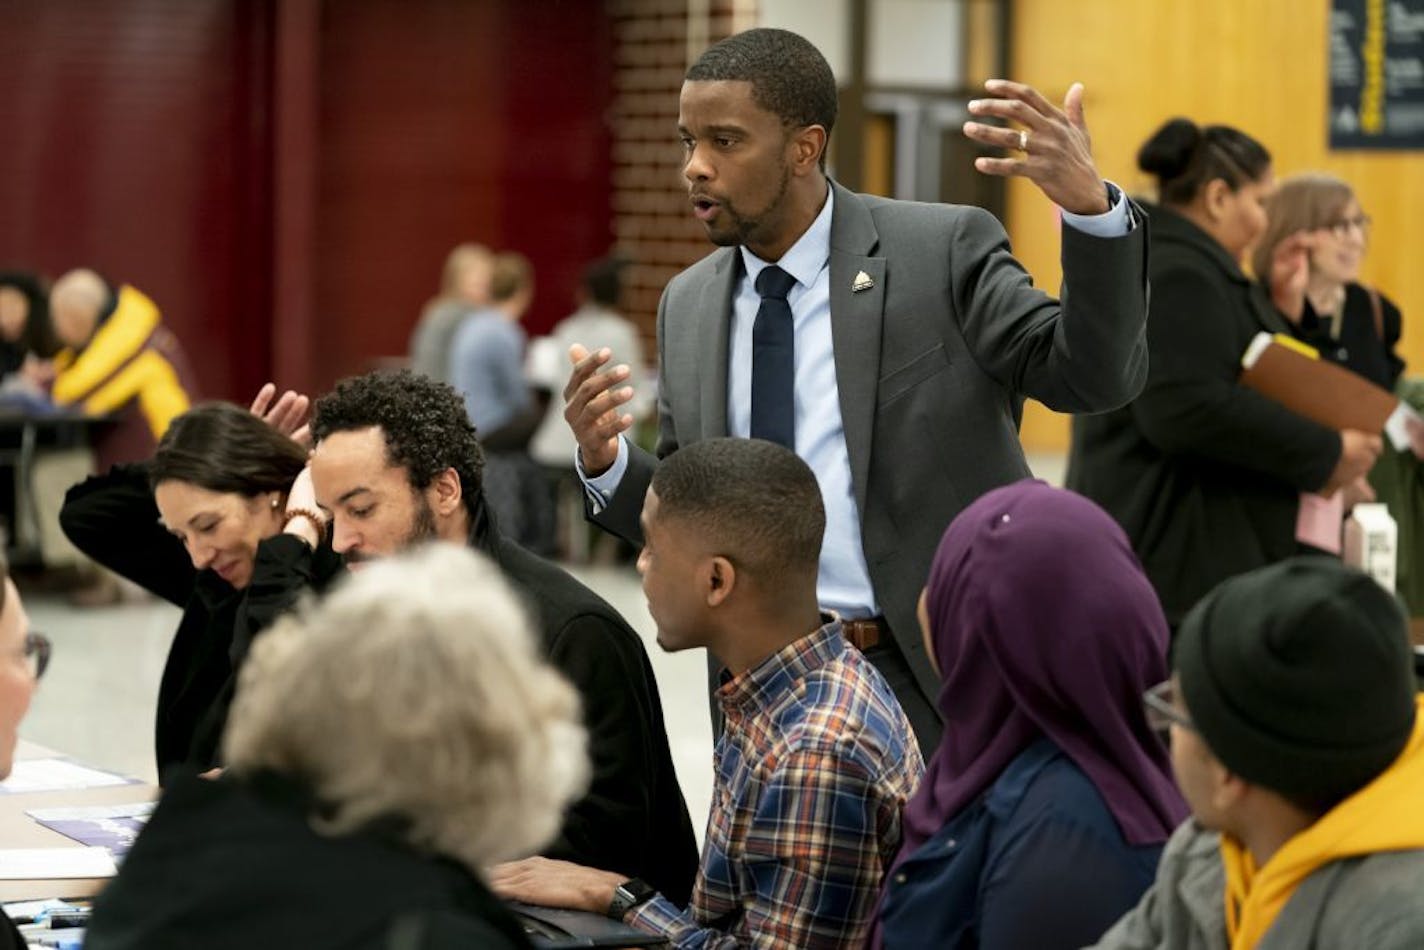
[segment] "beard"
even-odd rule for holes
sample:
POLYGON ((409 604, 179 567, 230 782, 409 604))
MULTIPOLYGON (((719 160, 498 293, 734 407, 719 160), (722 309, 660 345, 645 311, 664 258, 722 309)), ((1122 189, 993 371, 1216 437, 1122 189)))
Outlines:
POLYGON ((721 210, 728 220, 728 225, 714 229, 710 225, 707 229, 709 241, 718 246, 738 246, 755 243, 756 239, 775 229, 777 221, 782 217, 782 209, 788 189, 791 175, 789 167, 783 165, 776 193, 760 212, 753 216, 744 215, 729 201, 721 202, 721 210))
MULTIPOLYGON (((414 514, 411 524, 396 548, 396 554, 437 538, 438 530, 434 512, 421 493, 413 493, 414 514)), ((384 556, 376 553, 356 551, 349 551, 342 554, 343 564, 348 567, 373 561, 384 556)))

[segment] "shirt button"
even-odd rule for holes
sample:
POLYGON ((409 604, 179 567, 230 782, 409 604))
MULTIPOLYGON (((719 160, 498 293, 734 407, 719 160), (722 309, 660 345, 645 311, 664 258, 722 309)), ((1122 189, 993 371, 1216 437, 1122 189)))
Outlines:
POLYGON ((900 872, 895 875, 894 881, 898 885, 904 885, 907 881, 907 876, 904 872, 900 872))
POLYGON ((957 842, 955 839, 951 839, 946 842, 945 849, 947 851, 953 851, 957 846, 957 842))

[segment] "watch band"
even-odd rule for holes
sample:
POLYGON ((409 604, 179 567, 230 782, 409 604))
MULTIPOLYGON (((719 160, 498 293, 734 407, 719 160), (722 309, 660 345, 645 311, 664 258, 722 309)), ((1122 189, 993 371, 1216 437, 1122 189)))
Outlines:
POLYGON ((613 898, 606 913, 608 917, 621 921, 629 911, 647 901, 656 894, 655 889, 641 879, 634 878, 626 881, 616 887, 613 898))

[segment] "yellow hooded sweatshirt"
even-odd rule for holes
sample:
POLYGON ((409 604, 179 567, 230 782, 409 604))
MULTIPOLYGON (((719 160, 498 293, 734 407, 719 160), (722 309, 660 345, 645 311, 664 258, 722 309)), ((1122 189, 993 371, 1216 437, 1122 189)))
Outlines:
POLYGON ((1343 859, 1382 852, 1424 849, 1424 809, 1419 805, 1424 784, 1424 695, 1417 700, 1415 727, 1402 753, 1383 773, 1284 844, 1259 870, 1248 850, 1227 835, 1221 836, 1221 850, 1226 879, 1226 920, 1231 950, 1253 950, 1265 935, 1301 882, 1322 866, 1343 859))

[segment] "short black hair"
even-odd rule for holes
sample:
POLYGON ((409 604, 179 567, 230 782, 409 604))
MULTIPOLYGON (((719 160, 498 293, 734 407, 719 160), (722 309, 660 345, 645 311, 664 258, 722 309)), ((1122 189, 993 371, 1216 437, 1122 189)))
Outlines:
POLYGON ((601 306, 609 308, 617 308, 622 288, 622 273, 628 262, 617 256, 611 256, 592 262, 584 271, 582 285, 589 299, 601 306))
MULTIPOLYGON (((834 74, 822 53, 802 36, 786 30, 770 28, 757 28, 738 33, 709 47, 685 73, 687 81, 745 81, 751 83, 753 101, 760 107, 778 116, 785 125, 793 127, 821 125, 829 136, 834 126, 838 108, 838 92, 834 74)), ((823 148, 821 163, 824 168, 825 152, 823 148)))
POLYGON ((481 491, 484 457, 461 395, 450 385, 407 370, 372 372, 340 381, 334 389, 316 401, 311 425, 314 440, 319 442, 335 433, 379 427, 384 435, 388 464, 405 467, 412 488, 424 491, 445 470, 454 469, 459 477, 467 507, 481 491))
POLYGON ((271 491, 287 491, 306 465, 307 453, 300 445, 247 410, 229 403, 209 403, 192 408, 174 419, 159 442, 149 470, 151 488, 167 481, 185 482, 213 492, 238 494, 252 497, 271 491))
POLYGON ((1206 185, 1217 179, 1223 180, 1233 192, 1246 184, 1261 179, 1270 167, 1271 155, 1257 140, 1239 130, 1225 125, 1211 125, 1200 128, 1189 119, 1178 117, 1167 121, 1142 145, 1137 156, 1138 168, 1156 177, 1160 203, 1179 206, 1189 204, 1206 185))
POLYGON ((658 519, 675 519, 699 533, 706 542, 771 590, 783 580, 817 571, 826 518, 819 486, 809 466, 789 449, 769 441, 738 438, 719 438, 697 442, 679 449, 657 466, 651 484, 658 498, 658 519))

